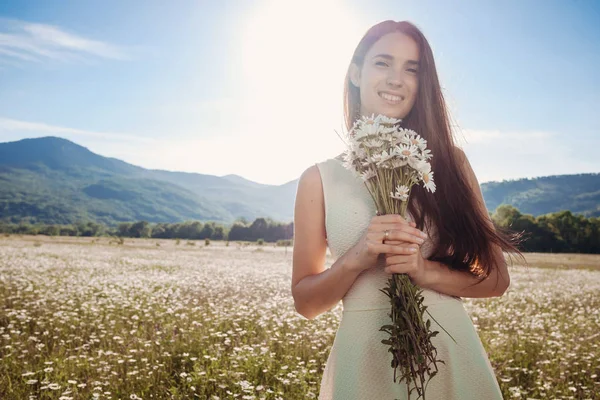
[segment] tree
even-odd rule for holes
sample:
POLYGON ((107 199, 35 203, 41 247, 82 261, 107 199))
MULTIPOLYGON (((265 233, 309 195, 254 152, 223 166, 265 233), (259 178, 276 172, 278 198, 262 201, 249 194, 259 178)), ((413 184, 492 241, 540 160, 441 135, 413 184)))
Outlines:
POLYGON ((498 206, 492 216, 493 221, 499 226, 504 227, 511 228, 514 222, 522 215, 519 210, 511 205, 503 204, 498 206))
POLYGON ((118 236, 122 237, 126 237, 129 236, 132 223, 128 222, 123 222, 118 224, 117 233, 118 231, 118 236))
POLYGON ((139 221, 131 225, 131 226, 129 230, 129 235, 130 237, 141 238, 146 238, 150 237, 151 230, 150 229, 148 221, 142 220, 144 221, 139 221))
POLYGON ((235 223, 231 228, 228 235, 228 240, 232 241, 239 240, 237 241, 244 240, 248 240, 248 228, 245 226, 235 223))
POLYGON ((250 227, 249 232, 252 241, 256 241, 259 238, 263 238, 267 236, 267 230, 269 226, 265 218, 257 218, 250 227))
POLYGON ((200 235, 199 239, 209 239, 212 237, 214 230, 215 225, 214 222, 210 222, 205 224, 201 232, 200 231, 200 235))
POLYGON ((220 225, 216 226, 215 227, 211 238, 214 240, 223 240, 225 237, 224 227, 220 225))

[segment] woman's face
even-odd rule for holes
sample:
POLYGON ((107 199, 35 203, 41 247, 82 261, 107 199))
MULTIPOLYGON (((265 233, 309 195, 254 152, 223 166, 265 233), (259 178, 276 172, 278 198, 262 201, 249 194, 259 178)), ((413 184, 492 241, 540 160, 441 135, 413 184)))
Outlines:
POLYGON ((418 78, 419 74, 419 49, 417 44, 411 37, 399 32, 393 32, 383 36, 371 46, 364 59, 362 70, 355 64, 351 65, 350 79, 352 84, 360 88, 361 115, 382 114, 388 117, 402 119, 409 113, 415 103, 419 82, 418 78))

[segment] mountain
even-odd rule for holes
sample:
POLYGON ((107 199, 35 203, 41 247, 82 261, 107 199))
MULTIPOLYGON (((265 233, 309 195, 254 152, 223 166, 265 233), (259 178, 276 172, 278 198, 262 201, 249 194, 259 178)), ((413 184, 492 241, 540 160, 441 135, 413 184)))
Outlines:
POLYGON ((256 187, 264 187, 268 185, 266 185, 254 182, 246 179, 238 175, 232 174, 224 176, 222 178, 234 183, 247 186, 256 187))
POLYGON ((66 224, 82 219, 88 219, 112 225, 121 221, 144 220, 151 222, 172 222, 188 220, 214 221, 229 224, 240 217, 250 220, 260 217, 270 217, 278 221, 287 222, 292 220, 296 181, 280 186, 259 184, 235 175, 221 177, 192 173, 145 169, 114 158, 104 157, 94 153, 84 147, 63 138, 50 136, 13 142, 0 143, 0 221, 18 222, 25 217, 28 221, 66 224))
POLYGON ((494 210, 501 204, 511 204, 525 214, 531 214, 535 216, 565 210, 569 210, 573 213, 589 217, 593 216, 600 217, 600 173, 595 173, 562 175, 496 182, 488 182, 481 185, 482 191, 488 210, 494 210))
MULTIPOLYGON (((63 138, 50 136, 39 138, 0 143, 0 221, 15 222, 23 221, 66 224, 81 220, 90 220, 111 225, 124 221, 177 222, 188 220, 213 221, 228 224, 241 217, 251 221, 259 217, 268 217, 281 222, 292 221, 295 195, 298 181, 294 180, 282 185, 267 185, 254 182, 237 175, 218 176, 141 168, 117 159, 98 155, 84 147, 63 138)), ((526 214, 538 215, 564 210, 589 216, 600 216, 600 174, 576 174, 483 183, 481 189, 489 211, 493 211, 501 204, 511 204, 526 214)))

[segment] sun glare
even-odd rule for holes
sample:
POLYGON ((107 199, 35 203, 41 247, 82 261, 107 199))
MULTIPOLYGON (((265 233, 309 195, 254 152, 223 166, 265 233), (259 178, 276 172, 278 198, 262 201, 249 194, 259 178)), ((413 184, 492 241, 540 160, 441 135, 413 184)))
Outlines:
POLYGON ((292 2, 266 1, 244 18, 240 32, 241 48, 239 52, 242 76, 236 77, 242 88, 244 114, 249 118, 248 133, 262 142, 255 145, 262 146, 269 142, 283 153, 270 156, 269 162, 278 161, 298 174, 312 163, 337 155, 344 149, 334 130, 341 132, 343 79, 354 48, 366 28, 342 1, 314 1, 292 2))

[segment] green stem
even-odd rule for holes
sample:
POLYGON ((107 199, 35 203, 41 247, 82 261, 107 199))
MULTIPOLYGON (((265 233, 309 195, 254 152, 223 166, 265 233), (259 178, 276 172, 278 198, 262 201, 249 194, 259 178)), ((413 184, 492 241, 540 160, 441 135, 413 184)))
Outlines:
POLYGON ((444 331, 445 332, 449 335, 456 344, 458 344, 454 338, 450 335, 448 331, 446 331, 440 323, 430 314, 428 310, 426 310, 427 313, 444 331))

